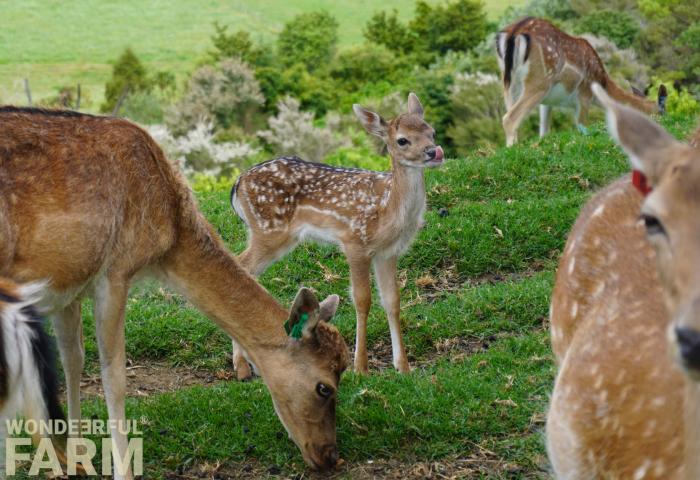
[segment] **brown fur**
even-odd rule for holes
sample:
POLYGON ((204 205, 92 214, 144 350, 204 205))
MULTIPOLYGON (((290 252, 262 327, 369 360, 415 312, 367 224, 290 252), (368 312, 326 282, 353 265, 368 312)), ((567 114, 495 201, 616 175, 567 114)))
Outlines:
POLYGON ((549 129, 549 106, 560 104, 560 99, 549 97, 556 85, 567 91, 569 106, 576 109, 575 123, 582 125, 586 122, 592 95, 590 88, 593 82, 601 84, 614 99, 646 113, 654 113, 660 111, 655 103, 636 96, 620 88, 608 75, 602 62, 594 48, 584 39, 568 35, 547 21, 539 18, 525 18, 504 28, 497 37, 497 51, 504 78, 504 94, 507 112, 503 119, 508 146, 517 141, 517 129, 530 110, 542 103, 540 133, 542 137, 549 129), (527 74, 516 80, 518 70, 527 67, 527 74), (513 58, 513 64, 509 63, 509 58, 513 58))
POLYGON ((551 319, 552 345, 559 369, 548 415, 547 428, 548 452, 557 478, 697 479, 700 472, 698 458, 700 423, 700 394, 696 381, 698 374, 678 367, 681 362, 675 330, 678 326, 700 329, 700 315, 695 310, 697 303, 700 224, 697 213, 700 208, 700 154, 675 140, 646 117, 614 101, 602 88, 593 87, 600 102, 607 108, 611 132, 631 158, 634 168, 644 173, 654 190, 645 199, 632 185, 628 175, 597 194, 582 211, 570 235, 560 262, 552 298, 551 319), (659 230, 650 218, 657 219, 664 230, 659 230))
POLYGON ((326 352, 325 358, 291 344, 282 327, 288 314, 234 259, 210 224, 203 218, 184 180, 169 163, 156 143, 139 127, 121 119, 97 117, 71 113, 9 108, 0 109, 0 274, 22 282, 47 278, 50 282, 49 306, 53 312, 68 384, 69 412, 79 416, 79 371, 83 368, 79 303, 83 296, 95 297, 95 314, 105 382, 111 383, 107 397, 110 414, 123 418, 123 402, 125 391, 124 310, 130 284, 136 274, 153 274, 178 290, 245 347, 260 368, 276 402, 290 402, 302 414, 282 419, 311 466, 326 467, 335 446, 334 408, 331 422, 315 428, 310 419, 331 415, 329 409, 319 409, 314 387, 318 379, 310 375, 327 377, 342 351, 342 341, 338 333, 336 345, 341 351, 326 352), (272 373, 283 368, 287 377, 299 380, 295 391, 272 373), (305 359, 293 368, 287 368, 292 353, 305 359))
MULTIPOLYGON (((400 330, 398 287, 396 283, 396 260, 409 246, 415 234, 422 225, 425 200, 423 168, 433 164, 429 152, 436 154, 432 128, 423 119, 423 109, 415 94, 409 96, 409 111, 388 122, 375 113, 355 106, 355 113, 368 131, 386 141, 392 160, 392 172, 379 172, 342 168, 304 161, 295 157, 280 158, 257 165, 241 175, 233 189, 231 197, 232 206, 248 227, 248 247, 239 257, 242 265, 254 275, 259 275, 273 262, 280 258, 306 238, 335 243, 341 246, 350 266, 352 291, 357 317, 357 333, 354 370, 363 373, 368 372, 366 337, 366 324, 371 302, 370 267, 374 263, 377 281, 390 326, 395 367, 402 372, 408 372, 409 366, 400 330), (404 146, 398 145, 399 137, 410 142, 404 146)), ((252 375, 243 353, 234 340, 233 357, 239 380, 252 375)))

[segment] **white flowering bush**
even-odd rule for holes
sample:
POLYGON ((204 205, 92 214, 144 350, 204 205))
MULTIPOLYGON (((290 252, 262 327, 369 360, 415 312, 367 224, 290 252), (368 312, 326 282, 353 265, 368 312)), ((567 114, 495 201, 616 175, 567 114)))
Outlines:
POLYGON ((338 115, 332 114, 327 115, 325 128, 314 126, 314 113, 300 110, 300 103, 297 99, 287 96, 278 102, 278 114, 268 119, 269 130, 257 131, 257 135, 265 141, 277 155, 296 155, 304 159, 314 161, 322 161, 326 156, 340 147, 346 145, 346 142, 338 138, 334 131, 340 122, 338 115))
POLYGON ((214 141, 213 124, 209 123, 198 123, 194 129, 179 137, 175 137, 165 125, 154 125, 145 127, 150 134, 165 152, 167 157, 181 169, 187 176, 193 176, 198 173, 213 176, 228 175, 246 158, 257 154, 260 149, 241 142, 228 142, 218 143, 214 141))

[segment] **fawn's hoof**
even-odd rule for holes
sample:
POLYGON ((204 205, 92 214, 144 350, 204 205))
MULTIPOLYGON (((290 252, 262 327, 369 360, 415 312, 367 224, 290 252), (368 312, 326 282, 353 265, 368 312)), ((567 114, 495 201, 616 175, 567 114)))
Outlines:
POLYGON ((239 381, 247 381, 251 380, 253 376, 252 371, 249 364, 245 361, 234 365, 236 373, 236 379, 239 381))

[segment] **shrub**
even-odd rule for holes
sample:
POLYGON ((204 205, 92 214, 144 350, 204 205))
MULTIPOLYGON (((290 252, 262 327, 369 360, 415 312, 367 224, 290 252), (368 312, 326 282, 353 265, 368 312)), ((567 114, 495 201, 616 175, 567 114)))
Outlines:
POLYGON ((502 124, 502 118, 505 113, 505 107, 503 102, 502 85, 498 76, 480 73, 475 74, 458 74, 450 90, 450 96, 452 124, 448 129, 446 133, 458 155, 466 155, 476 146, 483 146, 489 144, 502 143, 504 139, 502 124))
POLYGON ((299 63, 305 66, 308 71, 313 71, 322 66, 326 65, 333 57, 338 39, 338 24, 334 17, 326 12, 310 12, 297 15, 292 20, 285 24, 277 39, 278 61, 287 67, 299 63))
POLYGON ((628 13, 623 11, 603 10, 599 10, 584 17, 577 24, 577 33, 590 33, 599 37, 606 37, 616 44, 620 48, 625 49, 631 47, 640 31, 640 27, 637 21, 628 13))
POLYGON ((155 94, 148 92, 138 92, 127 97, 123 103, 120 113, 123 116, 130 119, 135 122, 142 124, 158 124, 163 122, 163 106, 161 101, 155 94))
POLYGON ((386 171, 391 168, 390 161, 386 155, 379 155, 367 147, 342 147, 337 150, 325 158, 325 163, 341 167, 346 167, 359 168, 377 171, 386 171))
POLYGON ((91 103, 88 89, 81 88, 80 93, 80 104, 78 105, 78 86, 61 86, 58 90, 57 94, 40 100, 37 103, 42 106, 54 108, 83 109, 87 108, 91 103))
POLYGON ((278 115, 268 118, 269 130, 258 132, 258 136, 265 140, 277 155, 298 155, 306 160, 321 161, 328 154, 344 144, 344 142, 335 137, 332 128, 333 124, 338 121, 337 116, 329 115, 326 119, 327 125, 322 128, 314 126, 314 117, 313 113, 300 110, 300 101, 291 97, 286 97, 278 102, 278 115))
POLYGON ((266 53, 268 49, 262 48, 255 45, 252 40, 249 32, 242 30, 229 34, 227 26, 223 26, 214 22, 215 33, 211 38, 214 49, 208 53, 212 63, 217 63, 226 58, 238 58, 251 65, 264 65, 270 62, 269 54, 266 53))
POLYGON ((649 83, 648 67, 639 61, 635 52, 631 49, 620 49, 611 41, 607 39, 586 34, 582 36, 594 47, 604 64, 610 76, 618 83, 627 88, 634 86, 643 91, 649 83))
POLYGON ((225 129, 234 124, 240 125, 247 131, 252 131, 255 126, 255 117, 264 100, 257 80, 249 67, 237 59, 224 59, 216 66, 205 65, 194 72, 189 81, 185 95, 166 115, 166 124, 175 135, 183 135, 200 123, 209 122, 217 129, 225 129))
POLYGON ((363 34, 368 41, 375 44, 383 46, 393 51, 404 54, 413 51, 415 44, 415 35, 398 18, 398 13, 395 8, 390 15, 384 11, 378 12, 370 19, 364 29, 363 34))
POLYGON ((692 83, 696 84, 700 78, 700 22, 695 22, 686 29, 675 42, 675 46, 679 49, 685 61, 681 68, 687 83, 692 83))
POLYGON ((198 123, 195 128, 183 136, 175 137, 164 125, 154 125, 146 127, 149 133, 163 149, 167 157, 186 174, 191 176, 197 173, 216 176, 233 174, 237 172, 238 164, 247 157, 257 155, 259 150, 247 144, 238 142, 222 143, 215 143, 213 133, 213 125, 209 123, 198 123))
POLYGON ((577 0, 531 0, 524 5, 519 7, 509 7, 502 16, 499 22, 499 27, 501 28, 525 16, 532 16, 550 19, 558 23, 564 21, 568 21, 577 18, 579 15, 572 5, 577 0))
POLYGON ((105 88, 105 100, 99 109, 103 112, 112 112, 119 100, 122 96, 150 90, 152 85, 148 78, 146 69, 131 49, 127 48, 117 60, 113 67, 112 75, 105 88))
POLYGON ((700 103, 686 90, 679 91, 669 86, 674 82, 668 79, 664 79, 654 78, 648 95, 653 98, 657 98, 658 94, 658 90, 661 84, 666 85, 668 93, 666 104, 666 111, 670 114, 677 114, 685 116, 692 116, 700 112, 700 103))
POLYGON ((337 87, 347 92, 353 92, 363 88, 366 84, 384 81, 395 83, 405 76, 408 66, 404 58, 379 45, 365 44, 341 52, 335 58, 331 64, 329 73, 337 87))

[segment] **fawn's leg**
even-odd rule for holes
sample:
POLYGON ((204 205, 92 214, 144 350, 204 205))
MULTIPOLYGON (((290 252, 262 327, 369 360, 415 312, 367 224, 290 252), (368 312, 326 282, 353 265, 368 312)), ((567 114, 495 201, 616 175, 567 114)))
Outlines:
POLYGON ((540 87, 537 88, 530 85, 526 85, 522 94, 519 98, 506 113, 503 118, 503 125, 506 137, 506 142, 507 146, 511 146, 517 142, 517 135, 518 129, 523 120, 531 110, 541 102, 547 94, 547 90, 540 87))
POLYGON ((387 259, 374 258, 374 263, 376 279, 383 307, 386 313, 389 325, 392 343, 393 363, 395 368, 402 373, 406 373, 410 371, 402 335, 401 332, 400 309, 400 298, 398 284, 396 279, 397 267, 397 257, 392 257, 387 259))
POLYGON ((232 363, 236 373, 237 380, 242 381, 250 380, 253 375, 250 365, 247 359, 247 355, 242 347, 232 338, 232 363))
POLYGON ((588 117, 589 107, 590 109, 591 98, 590 94, 587 95, 582 92, 579 96, 579 100, 576 107, 575 118, 576 127, 582 134, 587 135, 589 134, 588 130, 585 125, 587 123, 588 117))
POLYGON ((370 266, 371 260, 362 254, 353 255, 348 253, 348 260, 350 268, 352 293, 353 299, 356 311, 356 340, 354 365, 356 373, 368 373, 367 332, 367 320, 371 304, 370 266))
POLYGON ((53 324, 60 356, 65 373, 68 416, 70 420, 81 420, 80 395, 80 384, 81 376, 84 366, 84 351, 81 312, 81 299, 76 299, 69 305, 52 316, 53 324))
POLYGON ((540 138, 544 137, 550 131, 551 119, 551 106, 542 104, 540 104, 539 109, 540 116, 539 133, 540 138))
POLYGON ((128 287, 127 282, 121 278, 103 278, 96 284, 94 311, 98 346, 100 355, 101 373, 109 419, 117 423, 110 425, 110 431, 112 442, 114 465, 114 479, 133 479, 130 467, 126 472, 120 472, 117 466, 125 456, 127 448, 127 437, 117 428, 121 424, 122 432, 125 428, 126 371, 124 318, 128 287))

